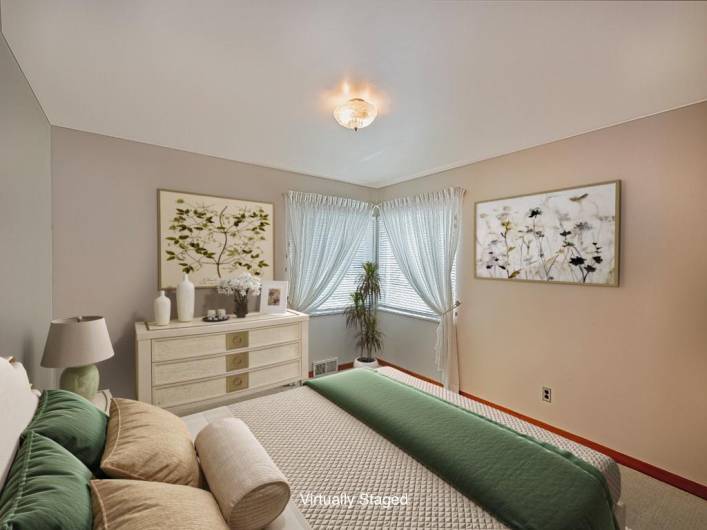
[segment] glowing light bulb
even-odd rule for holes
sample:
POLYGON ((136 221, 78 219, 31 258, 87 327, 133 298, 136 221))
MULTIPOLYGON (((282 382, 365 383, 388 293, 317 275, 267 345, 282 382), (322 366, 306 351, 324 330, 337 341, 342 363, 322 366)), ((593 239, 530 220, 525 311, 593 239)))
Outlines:
POLYGON ((377 115, 377 110, 374 105, 360 98, 354 98, 341 105, 337 106, 334 112, 334 116, 337 122, 342 126, 356 131, 369 125, 374 121, 377 115))

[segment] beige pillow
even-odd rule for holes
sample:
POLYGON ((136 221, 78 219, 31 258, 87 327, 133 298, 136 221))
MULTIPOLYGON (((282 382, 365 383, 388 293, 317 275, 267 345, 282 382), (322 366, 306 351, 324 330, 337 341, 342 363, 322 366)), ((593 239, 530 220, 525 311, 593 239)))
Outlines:
POLYGON ((224 418, 208 425, 198 435, 195 443, 205 478, 220 507, 224 518, 232 530, 252 530, 261 529, 277 518, 287 505, 290 497, 290 489, 285 477, 243 421, 233 418, 224 418))
POLYGON ((107 428, 106 443, 101 461, 101 468, 108 477, 170 483, 198 487, 200 483, 200 471, 198 461, 190 434, 181 419, 167 411, 142 402, 118 398, 114 398, 111 403, 110 414, 107 428))
POLYGON ((219 511, 218 504, 209 492, 191 487, 154 482, 123 480, 92 480, 91 491, 94 530, 134 530, 139 529, 164 530, 229 530, 219 511))

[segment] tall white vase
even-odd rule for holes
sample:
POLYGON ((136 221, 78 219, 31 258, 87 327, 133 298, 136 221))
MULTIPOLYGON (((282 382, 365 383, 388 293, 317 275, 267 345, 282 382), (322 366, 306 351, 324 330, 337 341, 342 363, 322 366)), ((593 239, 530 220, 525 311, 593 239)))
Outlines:
POLYGON ((161 289, 159 296, 154 301, 153 307, 154 309, 154 320, 157 325, 168 325, 170 321, 171 309, 171 300, 165 295, 165 291, 161 289))
POLYGON ((194 316, 195 294, 195 288, 193 283, 188 279, 188 274, 184 273, 182 282, 178 285, 176 293, 177 303, 177 312, 178 320, 182 322, 191 321, 194 316))

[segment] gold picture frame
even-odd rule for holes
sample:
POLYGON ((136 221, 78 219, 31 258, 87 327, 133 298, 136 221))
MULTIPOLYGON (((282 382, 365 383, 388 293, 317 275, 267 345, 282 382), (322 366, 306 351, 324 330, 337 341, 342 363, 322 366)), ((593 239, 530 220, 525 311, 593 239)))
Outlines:
POLYGON ((621 180, 611 180, 579 186, 575 186, 475 202, 474 208, 474 275, 475 279, 574 285, 618 287, 620 276, 620 248, 621 180))

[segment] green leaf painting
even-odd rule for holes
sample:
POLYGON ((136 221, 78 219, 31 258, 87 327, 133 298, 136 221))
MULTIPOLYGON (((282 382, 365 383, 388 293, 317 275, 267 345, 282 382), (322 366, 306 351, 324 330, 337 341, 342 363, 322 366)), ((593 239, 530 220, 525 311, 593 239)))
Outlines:
POLYGON ((176 287, 184 273, 189 273, 191 279, 197 287, 215 286, 218 280, 246 271, 261 279, 272 279, 273 245, 273 209, 272 204, 160 190, 159 195, 160 217, 160 288, 176 287))

